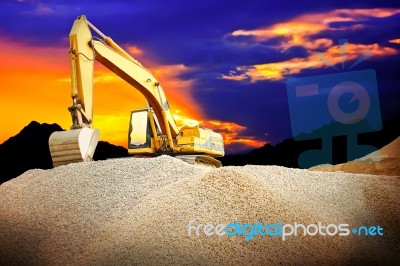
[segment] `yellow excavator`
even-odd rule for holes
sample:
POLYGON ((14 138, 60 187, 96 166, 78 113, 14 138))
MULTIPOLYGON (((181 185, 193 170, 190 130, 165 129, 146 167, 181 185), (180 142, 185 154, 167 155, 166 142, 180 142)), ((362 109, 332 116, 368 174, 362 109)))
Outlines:
POLYGON ((99 138, 99 130, 92 127, 93 119, 93 78, 94 60, 98 61, 131 85, 143 95, 147 101, 146 108, 131 111, 128 138, 128 154, 142 156, 153 156, 164 154, 175 156, 189 163, 220 167, 221 163, 215 157, 224 157, 224 145, 222 135, 206 128, 185 126, 179 128, 176 124, 163 89, 160 83, 148 69, 126 52, 109 37, 105 35, 87 20, 85 16, 78 16, 73 25, 69 37, 70 41, 71 89, 72 104, 68 109, 72 117, 72 125, 70 130, 51 133, 49 140, 49 147, 54 167, 76 162, 91 161, 93 157, 99 138), (93 36, 92 32, 98 33, 99 37, 93 36))

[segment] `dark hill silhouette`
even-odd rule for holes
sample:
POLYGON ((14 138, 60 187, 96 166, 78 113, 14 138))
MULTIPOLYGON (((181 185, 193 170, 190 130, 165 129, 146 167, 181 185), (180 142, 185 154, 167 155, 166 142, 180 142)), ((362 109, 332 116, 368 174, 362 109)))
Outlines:
MULTIPOLYGON (((16 135, 10 138, 2 144, 0 146, 0 161, 2 166, 0 172, 0 183, 2 183, 21 174, 30 169, 38 168, 41 169, 48 169, 52 168, 52 162, 48 145, 49 136, 55 131, 59 131, 63 130, 58 124, 41 124, 33 120, 29 125, 25 127, 16 135)), ((95 160, 103 160, 109 158, 125 157, 128 156, 126 149, 122 147, 113 145, 107 142, 99 141, 94 157, 95 160)))
MULTIPOLYGON (((246 154, 236 155, 228 155, 220 159, 224 166, 233 165, 240 166, 248 164, 259 165, 277 165, 294 168, 299 168, 298 159, 299 155, 304 151, 312 149, 321 149, 321 140, 317 139, 300 141, 296 141, 292 139, 287 139, 276 145, 267 144, 246 154)), ((394 118, 383 123, 383 127, 382 130, 375 132, 359 134, 358 137, 358 144, 363 145, 370 145, 379 149, 396 139, 400 134, 400 130, 399 126, 400 122, 400 114, 394 118)), ((343 163, 348 161, 346 152, 347 146, 347 140, 345 136, 333 137, 333 164, 343 163)), ((327 130, 323 128, 318 130, 324 131, 327 130)), ((326 127, 328 128, 332 125, 328 125, 326 127)))
POLYGON ((117 146, 103 141, 99 141, 93 159, 97 161, 98 160, 105 160, 111 158, 118 158, 125 157, 129 156, 128 153, 127 149, 121 146, 117 146))

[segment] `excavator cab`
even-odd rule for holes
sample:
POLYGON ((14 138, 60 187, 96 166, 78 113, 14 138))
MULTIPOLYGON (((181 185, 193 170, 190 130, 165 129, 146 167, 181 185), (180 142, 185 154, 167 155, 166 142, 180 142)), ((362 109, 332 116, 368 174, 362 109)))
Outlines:
POLYGON ((154 113, 154 110, 150 108, 143 109, 138 109, 131 112, 128 137, 128 149, 131 154, 140 153, 144 153, 155 154, 155 148, 152 142, 153 137, 155 132, 156 136, 161 135, 160 125, 157 118, 154 113), (152 131, 152 127, 154 125, 155 130, 154 134, 152 131), (149 120, 152 119, 153 121, 149 120), (151 114, 148 113, 151 112, 151 114))

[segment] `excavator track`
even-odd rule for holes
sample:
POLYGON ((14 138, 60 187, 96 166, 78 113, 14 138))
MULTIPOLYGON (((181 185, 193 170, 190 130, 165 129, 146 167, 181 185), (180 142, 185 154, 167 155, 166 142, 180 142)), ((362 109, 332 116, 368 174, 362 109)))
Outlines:
POLYGON ((186 162, 187 163, 195 165, 202 165, 215 168, 219 168, 222 167, 222 163, 218 160, 212 157, 204 155, 178 155, 180 156, 176 156, 176 158, 186 162))

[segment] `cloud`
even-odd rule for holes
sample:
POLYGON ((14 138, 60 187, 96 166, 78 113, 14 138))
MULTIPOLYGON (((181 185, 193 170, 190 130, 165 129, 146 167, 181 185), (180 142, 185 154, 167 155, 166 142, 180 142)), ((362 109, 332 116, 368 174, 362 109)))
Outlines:
MULTIPOLYGON (((30 6, 29 10, 21 12, 24 14, 26 14, 36 16, 50 15, 56 13, 55 9, 52 7, 48 5, 45 5, 43 2, 39 1, 32 1, 34 2, 30 2, 31 6, 30 6)), ((27 3, 24 1, 17 1, 21 3, 27 3)))
POLYGON ((232 32, 230 36, 248 36, 253 37, 255 43, 264 43, 269 41, 276 40, 270 45, 284 52, 294 47, 302 47, 307 51, 308 55, 303 57, 294 57, 288 60, 283 60, 271 63, 257 64, 249 66, 240 66, 236 68, 238 75, 233 71, 228 75, 221 74, 222 79, 234 80, 241 81, 250 79, 253 82, 261 80, 281 80, 287 75, 297 74, 306 69, 313 69, 322 68, 334 65, 343 61, 347 62, 356 59, 364 54, 378 57, 394 55, 398 53, 395 49, 383 46, 377 43, 371 44, 352 44, 348 43, 346 46, 346 53, 343 57, 340 51, 340 46, 333 46, 333 41, 329 38, 320 36, 327 36, 327 32, 346 31, 350 32, 367 27, 365 24, 370 18, 385 18, 393 16, 400 13, 400 9, 386 8, 375 8, 373 9, 339 9, 327 12, 301 15, 287 21, 278 23, 265 27, 253 30, 237 30, 232 32), (332 25, 339 22, 352 22, 353 24, 336 25, 332 25))
POLYGON ((127 47, 127 51, 132 55, 134 56, 138 56, 143 54, 143 50, 136 46, 132 45, 128 45, 127 47))
POLYGON ((253 147, 253 148, 262 146, 262 145, 266 144, 266 141, 260 140, 253 136, 242 135, 242 133, 247 128, 234 122, 227 122, 215 120, 209 120, 211 121, 206 121, 202 123, 202 125, 213 130, 222 134, 224 139, 224 143, 227 145, 241 144, 247 148, 247 149, 253 147))
POLYGON ((277 23, 270 26, 253 30, 237 30, 231 33, 232 36, 252 36, 259 42, 269 40, 276 38, 281 38, 281 43, 277 46, 284 51, 293 46, 301 46, 313 50, 320 48, 329 47, 331 44, 331 40, 322 38, 313 41, 309 38, 325 31, 333 31, 354 30, 359 29, 364 27, 363 22, 371 18, 386 18, 400 13, 400 9, 388 8, 374 8, 372 9, 339 9, 327 12, 308 14, 301 15, 282 23, 277 23), (336 27, 332 27, 332 24, 338 22, 351 22, 354 24, 336 27))
MULTIPOLYGON (((229 80, 240 81, 249 79, 249 76, 244 73, 240 74, 237 74, 237 71, 231 70, 228 75, 222 74, 220 78, 223 79, 229 80)), ((238 70, 240 70, 239 68, 238 70)))
POLYGON ((199 125, 201 121, 194 119, 183 116, 181 110, 177 109, 173 109, 172 112, 174 119, 176 123, 179 128, 186 126, 195 127, 199 125))
POLYGON ((397 39, 389 40, 390 43, 400 44, 400 38, 397 39))
POLYGON ((397 50, 387 47, 383 47, 377 44, 366 45, 362 44, 349 44, 346 45, 346 51, 343 58, 340 50, 340 46, 336 46, 330 47, 325 53, 313 53, 306 58, 294 58, 287 61, 256 65, 248 67, 239 67, 238 70, 247 72, 243 76, 249 77, 252 82, 263 80, 281 80, 287 75, 291 75, 298 74, 302 71, 308 69, 314 69, 323 68, 335 65, 342 62, 342 58, 346 62, 353 61, 364 55, 371 57, 371 56, 380 57, 395 55, 399 53, 397 50))

